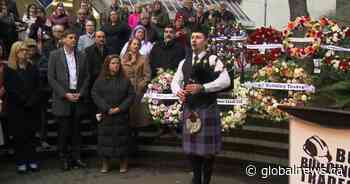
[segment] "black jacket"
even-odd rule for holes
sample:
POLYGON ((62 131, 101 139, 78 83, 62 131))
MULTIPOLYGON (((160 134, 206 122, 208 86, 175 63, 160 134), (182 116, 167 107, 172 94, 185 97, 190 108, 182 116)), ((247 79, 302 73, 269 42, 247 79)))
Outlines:
POLYGON ((148 42, 149 41, 152 43, 158 41, 159 41, 160 38, 158 37, 160 37, 157 30, 153 25, 149 23, 149 24, 145 26, 146 25, 139 24, 145 27, 147 31, 147 33, 146 33, 148 38, 148 42))
POLYGON ((48 59, 50 55, 51 52, 57 49, 62 47, 62 44, 58 43, 58 41, 54 39, 50 39, 46 41, 45 41, 43 45, 42 51, 42 55, 46 58, 48 59))
POLYGON ((37 128, 37 124, 35 120, 38 120, 40 109, 38 106, 40 103, 40 99, 42 95, 40 93, 40 83, 39 74, 36 68, 28 62, 26 69, 19 69, 15 70, 9 67, 5 67, 4 74, 4 85, 6 92, 6 96, 7 104, 6 108, 8 116, 9 124, 9 128, 12 133, 16 132, 20 134, 27 132, 31 129, 37 128))
POLYGON ((99 155, 103 156, 107 156, 111 158, 118 158, 121 156, 128 156, 130 144, 129 138, 130 134, 129 121, 129 107, 133 104, 133 100, 135 96, 134 90, 130 81, 118 74, 115 78, 109 80, 102 78, 98 78, 95 83, 92 90, 92 97, 100 112, 107 114, 110 108, 115 107, 120 107, 120 112, 113 115, 104 116, 101 123, 98 126, 98 151, 99 155))
POLYGON ((124 45, 128 40, 130 36, 131 32, 131 31, 127 24, 123 23, 119 23, 118 25, 113 26, 110 24, 106 24, 102 29, 103 32, 105 32, 106 36, 107 47, 109 48, 111 53, 119 55, 124 45))
POLYGON ((150 60, 150 64, 152 73, 152 78, 156 77, 157 73, 157 68, 170 69, 176 71, 177 68, 179 63, 185 58, 185 48, 180 44, 174 40, 167 44, 166 45, 164 41, 158 42, 154 45, 149 56, 150 60))
POLYGON ((112 79, 98 78, 95 82, 91 91, 92 97, 100 112, 104 113, 108 113, 110 108, 119 107, 121 111, 120 114, 127 115, 130 107, 135 97, 135 92, 133 87, 130 81, 120 73, 112 79))
MULTIPOLYGON (((45 21, 47 21, 42 19, 37 19, 34 24, 31 25, 30 30, 29 37, 37 41, 38 39, 38 30, 41 29, 41 34, 44 35, 50 36, 51 34, 51 28, 45 25, 45 21)), ((42 39, 44 39, 43 37, 42 39)))
POLYGON ((91 86, 98 76, 102 68, 104 61, 106 57, 110 52, 108 48, 105 46, 103 49, 103 54, 99 51, 95 43, 93 45, 86 48, 85 50, 86 58, 86 62, 87 62, 89 66, 89 70, 91 82, 90 81, 91 86))
POLYGON ((83 24, 79 22, 75 22, 71 27, 71 28, 77 35, 79 37, 85 34, 85 28, 84 24, 83 24))

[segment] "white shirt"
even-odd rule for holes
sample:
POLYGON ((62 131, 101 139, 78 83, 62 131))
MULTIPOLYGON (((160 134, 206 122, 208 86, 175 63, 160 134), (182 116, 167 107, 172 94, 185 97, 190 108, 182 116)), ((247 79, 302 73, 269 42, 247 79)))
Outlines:
MULTIPOLYGON (((226 69, 221 61, 219 60, 216 61, 217 57, 218 56, 212 55, 209 58, 209 64, 212 65, 216 64, 215 65, 214 71, 221 71, 220 75, 215 80, 205 84, 203 84, 204 90, 204 92, 216 92, 224 89, 230 86, 231 82, 230 76, 229 75, 226 69)), ((180 62, 180 63, 172 81, 171 86, 171 87, 173 94, 177 94, 178 91, 183 88, 184 80, 183 72, 182 70, 185 59, 180 62)), ((206 54, 205 50, 198 55, 198 60, 199 60, 206 55, 206 54)), ((194 62, 194 59, 195 55, 193 54, 192 58, 192 62, 194 62)))
MULTIPOLYGON (((153 44, 151 42, 147 42, 143 41, 141 43, 140 51, 139 49, 140 54, 145 56, 149 56, 150 53, 153 47, 153 44)), ((130 42, 126 42, 120 54, 120 55, 122 58, 125 54, 127 50, 128 46, 128 43, 130 42)))
POLYGON ((74 51, 70 53, 67 52, 65 48, 64 49, 65 54, 66 58, 66 61, 68 66, 69 74, 69 85, 70 89, 74 89, 73 90, 77 89, 77 78, 76 67, 76 63, 74 51))

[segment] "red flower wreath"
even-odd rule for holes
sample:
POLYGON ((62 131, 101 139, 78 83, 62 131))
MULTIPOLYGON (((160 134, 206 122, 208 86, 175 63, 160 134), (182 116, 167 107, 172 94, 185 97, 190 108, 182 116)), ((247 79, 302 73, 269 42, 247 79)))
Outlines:
MULTIPOLYGON (((276 30, 271 27, 265 28, 266 27, 262 27, 257 29, 256 30, 256 31, 249 35, 247 42, 247 43, 252 45, 263 44, 280 44, 282 41, 282 33, 276 30)), ((248 62, 249 60, 252 64, 256 64, 258 65, 271 63, 279 58, 281 54, 281 50, 280 48, 277 48, 273 49, 266 49, 264 53, 262 53, 258 50, 254 49, 248 49, 247 54, 248 62)))

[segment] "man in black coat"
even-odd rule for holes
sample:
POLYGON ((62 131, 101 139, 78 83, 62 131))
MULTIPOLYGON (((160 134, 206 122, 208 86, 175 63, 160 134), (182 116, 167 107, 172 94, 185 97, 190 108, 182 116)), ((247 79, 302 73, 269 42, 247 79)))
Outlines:
POLYGON ((98 76, 102 68, 102 66, 107 55, 110 54, 108 49, 106 45, 106 40, 105 33, 102 31, 97 31, 95 34, 95 44, 94 44, 90 46, 85 49, 86 56, 86 60, 89 65, 90 80, 91 87, 98 76))
POLYGON ((159 40, 159 36, 157 30, 151 23, 151 17, 149 13, 143 12, 140 16, 140 21, 139 25, 141 25, 145 27, 147 31, 146 36, 147 34, 148 41, 152 42, 151 43, 155 42, 159 40))
POLYGON ((57 121, 59 128, 58 146, 61 159, 63 164, 62 167, 63 170, 68 170, 72 167, 86 167, 86 164, 80 160, 80 148, 81 144, 80 125, 81 117, 87 113, 87 102, 89 94, 88 88, 89 84, 89 79, 88 64, 83 54, 75 49, 77 42, 77 36, 73 30, 65 30, 63 38, 63 47, 54 51, 50 54, 48 69, 48 81, 53 90, 53 99, 52 112, 57 117, 57 121), (68 145, 71 141, 71 152, 68 152, 68 145))
POLYGON ((84 9, 80 8, 77 13, 77 19, 75 23, 73 24, 71 28, 74 30, 78 37, 79 37, 85 34, 85 25, 87 17, 87 13, 86 9, 84 9))
POLYGON ((64 30, 64 26, 60 25, 54 25, 52 28, 52 38, 43 43, 42 54, 45 58, 46 59, 48 59, 50 55, 50 52, 59 48, 62 47, 61 40, 63 36, 64 30))
POLYGON ((150 62, 152 74, 152 78, 156 77, 157 73, 157 69, 159 68, 176 70, 178 65, 185 57, 185 48, 175 40, 175 28, 171 25, 169 25, 164 28, 164 40, 162 41, 156 42, 151 51, 149 58, 150 58, 150 62))
MULTIPOLYGON (((89 91, 90 93, 91 89, 99 75, 103 66, 104 61, 108 54, 110 54, 109 50, 106 45, 106 41, 105 34, 103 31, 97 31, 95 34, 95 44, 94 44, 90 46, 85 49, 86 61, 88 63, 89 67, 89 73, 90 77, 89 86, 89 91)), ((91 114, 94 122, 96 123, 96 119, 95 116, 97 109, 89 95, 89 105, 91 114)))
POLYGON ((126 22, 124 22, 120 21, 118 12, 114 10, 110 12, 110 16, 109 23, 106 23, 101 29, 106 35, 106 44, 107 46, 110 50, 110 54, 119 54, 121 51, 124 45, 129 39, 131 32, 131 31, 129 27, 126 22))
POLYGON ((236 21, 236 18, 233 13, 232 13, 226 9, 227 5, 226 6, 225 2, 221 2, 220 5, 219 11, 218 14, 220 21, 224 23, 230 23, 232 21, 236 21))

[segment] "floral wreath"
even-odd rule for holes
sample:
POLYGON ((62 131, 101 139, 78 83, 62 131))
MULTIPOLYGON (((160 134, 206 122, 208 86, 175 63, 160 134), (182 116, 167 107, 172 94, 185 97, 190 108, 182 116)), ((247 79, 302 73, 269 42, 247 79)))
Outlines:
POLYGON ((323 18, 320 18, 319 23, 322 29, 322 35, 323 33, 322 40, 322 44, 332 45, 336 45, 337 44, 343 39, 344 39, 345 35, 341 27, 334 21, 325 17, 321 17, 323 18))
MULTIPOLYGON (((241 105, 237 105, 233 106, 233 108, 225 112, 220 112, 221 119, 222 124, 221 122, 222 131, 225 132, 237 127, 242 127, 245 122, 247 116, 248 104, 243 104, 241 105)), ((234 87, 232 93, 233 98, 247 99, 248 98, 249 90, 243 86, 240 82, 240 78, 239 77, 234 80, 234 87)))
POLYGON ((311 20, 311 18, 307 16, 302 16, 304 17, 297 17, 294 21, 290 21, 285 29, 282 34, 283 36, 283 43, 286 53, 292 57, 299 59, 303 59, 316 53, 320 47, 321 41, 322 31, 320 31, 320 25, 316 22, 311 20), (308 46, 304 48, 296 48, 290 39, 293 35, 293 30, 294 30, 300 27, 300 26, 305 28, 307 29, 307 33, 305 35, 306 38, 310 38, 312 40, 308 46))
MULTIPOLYGON (((322 40, 324 44, 329 45, 341 47, 347 47, 350 43, 350 28, 347 28, 343 29, 338 26, 335 21, 331 20, 327 18, 321 18, 320 21, 320 25, 322 26, 324 34, 323 40, 322 40)), ((325 55, 322 59, 322 63, 329 67, 330 67, 337 71, 344 72, 348 72, 350 69, 350 55, 342 52, 338 53, 334 50, 328 50, 322 49, 322 50, 321 55, 325 55)))
MULTIPOLYGON (((276 30, 271 27, 265 28, 266 27, 263 27, 256 29, 256 31, 249 35, 247 42, 254 45, 261 44, 278 44, 282 42, 282 33, 276 30)), ((267 64, 272 62, 279 58, 281 55, 281 48, 276 48, 272 49, 268 49, 263 51, 265 52, 260 52, 259 50, 253 49, 249 49, 247 52, 247 56, 249 61, 252 61, 249 63, 261 65, 262 64, 267 64)))
MULTIPOLYGON (((156 99, 151 97, 147 97, 146 102, 149 108, 150 114, 155 123, 159 125, 166 125, 176 127, 180 121, 181 116, 182 112, 180 111, 182 105, 177 99, 174 103, 174 100, 168 100, 156 99)), ((171 94, 171 83, 174 75, 174 71, 168 70, 164 71, 163 69, 159 69, 157 73, 158 74, 156 78, 154 78, 148 86, 147 94, 171 94)))
MULTIPOLYGON (((251 101, 251 110, 256 113, 257 113, 259 117, 277 122, 284 121, 288 119, 288 114, 282 111, 277 108, 278 105, 301 106, 305 105, 306 102, 311 99, 311 92, 299 91, 276 90, 266 89, 251 89, 249 92, 249 97, 251 101)), ((273 65, 268 65, 259 70, 258 72, 253 75, 253 79, 257 82, 268 82, 302 84, 311 84, 312 81, 310 76, 306 72, 304 69, 298 66, 292 61, 288 62, 275 60, 273 65)))

